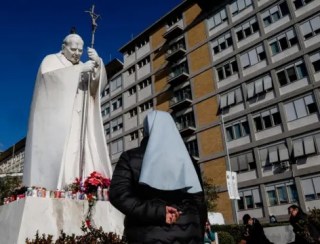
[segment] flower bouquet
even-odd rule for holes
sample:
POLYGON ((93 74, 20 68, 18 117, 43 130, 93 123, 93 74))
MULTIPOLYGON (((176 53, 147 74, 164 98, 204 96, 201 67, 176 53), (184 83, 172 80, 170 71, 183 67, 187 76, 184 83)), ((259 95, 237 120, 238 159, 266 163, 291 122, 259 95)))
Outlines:
POLYGON ((111 182, 109 178, 104 177, 99 173, 95 171, 94 171, 86 178, 84 182, 80 181, 82 180, 78 178, 76 178, 74 182, 67 187, 68 190, 74 192, 72 193, 81 194, 85 194, 89 206, 88 211, 86 215, 85 221, 87 228, 91 228, 93 224, 92 221, 92 212, 94 207, 97 200, 103 200, 107 201, 109 199, 108 194, 109 187, 111 182))

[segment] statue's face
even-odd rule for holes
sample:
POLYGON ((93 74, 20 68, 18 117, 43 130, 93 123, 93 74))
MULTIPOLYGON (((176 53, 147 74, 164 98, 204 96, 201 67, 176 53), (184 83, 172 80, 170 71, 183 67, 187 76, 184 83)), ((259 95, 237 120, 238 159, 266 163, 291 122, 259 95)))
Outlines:
POLYGON ((81 56, 83 52, 83 40, 76 36, 75 37, 71 37, 66 44, 63 44, 63 47, 62 52, 67 59, 72 63, 74 64, 78 64, 80 61, 81 56))

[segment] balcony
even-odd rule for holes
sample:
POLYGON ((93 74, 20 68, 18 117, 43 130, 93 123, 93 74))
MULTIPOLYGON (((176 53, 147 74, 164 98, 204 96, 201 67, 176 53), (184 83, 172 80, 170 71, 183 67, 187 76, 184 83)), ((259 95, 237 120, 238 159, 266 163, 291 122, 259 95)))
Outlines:
POLYGON ((189 107, 192 103, 192 98, 190 93, 184 92, 183 93, 177 96, 173 97, 170 101, 169 105, 172 110, 179 110, 183 108, 189 107))
POLYGON ((177 69, 169 74, 168 81, 168 83, 173 83, 178 84, 188 79, 189 78, 189 74, 188 70, 184 67, 179 67, 181 68, 177 69))
POLYGON ((183 32, 183 27, 178 24, 175 25, 167 30, 163 35, 164 38, 168 40, 172 39, 182 34, 183 32))
POLYGON ((169 49, 167 53, 165 58, 166 58, 167 61, 175 61, 180 58, 184 56, 186 53, 185 47, 183 45, 179 45, 179 47, 171 49, 169 49))
POLYGON ((177 127, 181 135, 184 136, 190 135, 194 133, 196 129, 195 126, 195 122, 193 121, 185 121, 181 123, 177 123, 177 127))

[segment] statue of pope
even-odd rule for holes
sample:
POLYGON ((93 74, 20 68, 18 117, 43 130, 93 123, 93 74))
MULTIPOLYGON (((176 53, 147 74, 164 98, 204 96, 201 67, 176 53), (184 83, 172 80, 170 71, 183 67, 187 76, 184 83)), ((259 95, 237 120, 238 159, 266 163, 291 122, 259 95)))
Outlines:
POLYGON ((46 56, 41 64, 37 75, 31 107, 26 145, 23 178, 24 185, 44 187, 50 190, 61 189, 67 184, 72 183, 76 177, 85 177, 94 171, 100 172, 103 176, 111 178, 112 170, 105 139, 101 115, 100 100, 100 92, 105 86, 107 81, 105 68, 102 60, 93 48, 87 48, 89 61, 83 63, 79 60, 83 52, 84 41, 78 34, 70 34, 63 40, 62 49, 59 53, 46 56), (82 116, 85 111, 83 102, 88 91, 86 116, 82 116), (90 89, 88 89, 88 76, 91 76, 90 89), (83 127, 85 132, 81 132, 83 127), (79 159, 83 157, 83 162, 79 159))

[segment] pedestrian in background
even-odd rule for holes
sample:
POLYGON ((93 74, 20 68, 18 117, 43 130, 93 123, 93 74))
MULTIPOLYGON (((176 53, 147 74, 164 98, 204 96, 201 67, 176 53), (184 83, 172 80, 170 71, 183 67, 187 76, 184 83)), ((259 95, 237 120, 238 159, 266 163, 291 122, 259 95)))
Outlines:
POLYGON ((270 244, 273 243, 269 241, 265 234, 262 226, 259 221, 255 218, 252 218, 249 214, 245 214, 243 217, 243 223, 245 226, 245 231, 243 235, 243 237, 247 244, 270 244))
POLYGON ((290 216, 289 221, 293 228, 293 232, 295 233, 295 242, 293 243, 299 244, 316 243, 320 243, 320 232, 316 227, 316 226, 309 221, 308 222, 308 217, 306 213, 304 213, 300 207, 296 205, 292 205, 288 207, 288 212, 290 216))

